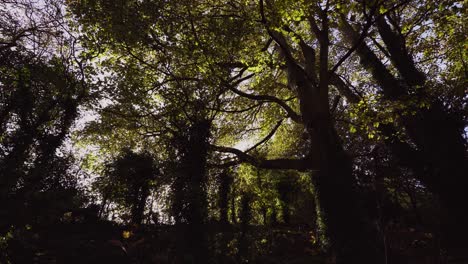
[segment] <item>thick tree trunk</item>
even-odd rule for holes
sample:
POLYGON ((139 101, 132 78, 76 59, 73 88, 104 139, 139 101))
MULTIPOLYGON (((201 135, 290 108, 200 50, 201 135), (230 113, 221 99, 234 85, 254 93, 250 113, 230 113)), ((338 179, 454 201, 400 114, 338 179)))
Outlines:
POLYGON ((210 122, 206 120, 202 120, 195 123, 189 128, 181 166, 181 172, 182 176, 185 180, 183 190, 182 189, 184 199, 183 204, 182 215, 186 222, 183 228, 179 228, 180 243, 179 252, 180 257, 186 256, 190 259, 180 259, 180 263, 204 263, 208 258, 208 247, 204 230, 207 214, 207 203, 205 190, 206 170, 208 143, 210 132, 210 122))
MULTIPOLYGON (((352 168, 352 162, 343 149, 341 141, 332 123, 329 111, 329 103, 326 95, 321 98, 314 91, 312 85, 299 88, 299 95, 301 106, 301 111, 307 131, 311 141, 310 156, 312 172, 312 179, 315 191, 319 220, 319 227, 322 233, 321 241, 325 242, 329 238, 329 246, 336 256, 338 263, 385 263, 382 241, 379 237, 376 222, 371 220, 369 213, 365 212, 360 202, 360 198, 357 193, 357 188, 352 168)), ((329 85, 323 82, 322 86, 329 85)))
MULTIPOLYGON (((337 263, 384 263, 383 247, 376 228, 360 204, 356 189, 351 160, 344 152, 340 139, 336 132, 330 115, 329 96, 329 86, 332 81, 329 66, 329 19, 327 9, 317 13, 321 23, 320 28, 315 16, 311 15, 308 18, 312 30, 319 43, 319 57, 318 70, 315 60, 315 52, 312 47, 301 40, 300 44, 305 60, 305 68, 296 62, 290 47, 282 34, 272 30, 268 31, 270 35, 280 47, 286 62, 288 78, 288 86, 296 91, 300 105, 301 118, 311 142, 309 154, 310 164, 307 168, 311 168, 312 180, 314 186, 319 218, 324 235, 330 239, 329 243, 337 258, 337 263)), ((263 20, 267 22, 263 12, 263 1, 260 1, 260 9, 263 20)))
MULTIPOLYGON (((329 240, 329 245, 339 264, 348 263, 384 263, 383 246, 374 221, 370 221, 370 215, 364 211, 357 194, 356 183, 353 173, 351 160, 346 154, 343 148, 342 143, 335 129, 330 115, 329 94, 328 89, 332 80, 328 68, 328 39, 323 30, 319 34, 320 52, 320 60, 319 83, 315 85, 307 75, 291 59, 287 63, 290 76, 289 80, 294 82, 298 94, 303 122, 310 138, 311 143, 309 155, 312 171, 312 181, 314 186, 320 226, 323 234, 321 241, 329 240)), ((321 26, 326 28, 326 23, 321 26)))
POLYGON ((208 121, 202 121, 193 125, 190 130, 188 151, 185 161, 187 163, 186 172, 189 180, 188 183, 188 211, 187 219, 189 224, 202 224, 206 219, 206 195, 205 191, 206 169, 208 143, 208 139, 210 130, 210 125, 208 121))
MULTIPOLYGON (((317 84, 314 72, 308 73, 295 62, 287 48, 287 44, 281 36, 275 36, 282 47, 285 54, 288 71, 288 80, 289 86, 295 89, 298 95, 302 120, 311 141, 309 156, 312 170, 312 181, 314 186, 320 227, 322 234, 321 242, 329 240, 329 247, 335 255, 339 264, 350 263, 384 263, 383 247, 374 223, 369 220, 369 215, 363 210, 358 197, 350 158, 344 152, 341 141, 336 132, 330 116, 329 95, 329 86, 332 82, 328 67, 328 48, 329 44, 326 18, 322 18, 322 30, 315 29, 320 45, 319 80, 317 84)), ((315 61, 308 59, 306 69, 313 70, 315 61)))
POLYGON ((312 138, 312 146, 311 146, 313 170, 312 176, 319 213, 321 223, 319 226, 325 226, 324 235, 330 239, 330 246, 336 255, 337 263, 384 263, 383 247, 377 231, 376 223, 370 220, 368 213, 364 211, 360 203, 356 188, 355 181, 352 170, 352 162, 342 148, 341 143, 333 127, 324 122, 319 129, 315 129, 311 134, 312 138))

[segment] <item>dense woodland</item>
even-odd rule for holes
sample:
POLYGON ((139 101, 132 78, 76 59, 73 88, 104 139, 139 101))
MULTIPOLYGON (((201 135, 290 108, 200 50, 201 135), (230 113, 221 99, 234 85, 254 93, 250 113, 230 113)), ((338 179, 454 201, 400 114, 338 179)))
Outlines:
POLYGON ((467 120, 468 54, 466 1, 441 0, 0 0, 0 263, 252 263, 423 264, 468 263, 468 193, 467 120))

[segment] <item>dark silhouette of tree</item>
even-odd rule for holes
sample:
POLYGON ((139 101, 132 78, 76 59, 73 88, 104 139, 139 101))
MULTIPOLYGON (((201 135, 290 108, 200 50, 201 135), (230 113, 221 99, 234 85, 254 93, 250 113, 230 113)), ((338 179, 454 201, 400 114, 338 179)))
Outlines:
POLYGON ((160 176, 160 172, 157 164, 153 156, 146 152, 138 153, 128 149, 124 149, 121 154, 106 166, 104 175, 96 181, 96 186, 102 194, 103 200, 103 205, 108 202, 114 202, 119 204, 130 210, 130 215, 131 223, 139 225, 143 220, 148 197, 149 197, 151 189, 155 187, 160 176))
POLYGON ((250 230, 250 223, 252 219, 252 209, 251 211, 252 194, 247 192, 241 193, 240 210, 239 218, 240 220, 240 233, 238 241, 238 254, 237 259, 239 263, 245 262, 249 262, 250 257, 249 256, 249 244, 248 237, 250 230))
POLYGON ((63 153, 64 157, 57 156, 57 151, 66 138, 78 114, 78 106, 87 99, 87 88, 56 58, 47 63, 30 61, 31 58, 12 51, 3 51, 2 55, 11 58, 3 61, 1 67, 4 72, 1 83, 2 95, 0 110, 2 114, 2 123, 0 163, 0 193, 7 212, 15 213, 6 205, 21 204, 34 198, 37 193, 56 188, 66 181, 62 179, 60 173, 65 177, 67 168, 61 167, 69 154, 63 153))
POLYGON ((296 192, 294 183, 293 183, 291 178, 287 178, 283 176, 283 178, 282 176, 277 184, 277 189, 279 196, 280 201, 282 202, 281 209, 282 213, 282 217, 284 224, 288 225, 290 224, 290 220, 291 214, 290 209, 292 201, 292 198, 295 192, 296 192))
POLYGON ((200 263, 219 261, 271 263, 266 258, 275 256, 288 263, 287 254, 307 255, 306 262, 323 262, 327 256, 337 263, 389 263, 412 262, 412 254, 404 250, 431 249, 436 259, 466 247, 468 213, 466 209, 466 79, 466 49, 462 5, 457 1, 307 1, 281 0, 239 1, 216 0, 176 1, 66 1, 66 7, 53 0, 43 3, 24 0, 0 3, 0 232, 0 262, 16 253, 14 261, 31 262, 51 256, 50 263, 68 260, 56 252, 72 252, 54 241, 66 241, 85 252, 116 253, 116 261, 200 263), (95 118, 72 138, 68 137, 81 110, 88 110, 95 118), (76 142, 88 153, 83 164, 64 149, 76 146, 67 142, 76 142), (100 196, 100 215, 111 212, 107 217, 79 216, 94 206, 100 196), (78 188, 77 176, 95 176, 80 182, 87 195, 78 188), (153 213, 159 215, 155 225, 148 221, 153 213), (111 239, 114 249, 98 243, 111 239), (54 227, 71 237, 59 236, 54 227), (92 58, 91 68, 82 62, 92 58), (125 223, 110 221, 120 216, 125 223), (64 19, 63 10, 74 16, 64 19), (150 200, 150 214, 144 216, 150 200), (74 229, 84 237, 73 236, 74 229), (108 231, 97 228, 108 224, 108 231))
MULTIPOLYGON (((408 13, 411 8, 400 13, 391 13, 377 18, 375 27, 383 43, 379 48, 391 62, 391 66, 385 64, 367 42, 358 41, 359 35, 350 23, 342 16, 342 30, 350 43, 358 43, 356 50, 363 68, 371 74, 383 95, 383 101, 391 102, 404 107, 404 111, 397 107, 395 109, 399 124, 411 141, 414 147, 399 140, 393 135, 401 128, 395 128, 390 124, 383 125, 382 130, 387 139, 387 143, 401 165, 412 169, 415 176, 435 194, 439 197, 446 209, 449 217, 446 227, 454 227, 448 233, 448 239, 460 244, 468 232, 464 223, 468 217, 465 202, 468 182, 465 176, 467 169, 466 142, 464 138, 466 119, 459 108, 453 107, 453 103, 442 97, 440 93, 434 93, 438 85, 444 85, 435 80, 429 80, 431 73, 424 74, 411 52, 418 47, 411 47, 412 40, 402 30, 403 24, 412 23, 413 15, 408 13), (389 70, 392 65, 397 72, 389 70)), ((417 17, 423 20, 428 19, 428 14, 435 12, 435 6, 429 6, 420 10, 416 7, 417 17)), ((442 5, 453 8, 457 17, 457 9, 455 3, 450 1, 442 5)), ((440 23, 435 16, 436 24, 440 23)))
POLYGON ((173 139, 175 149, 177 150, 178 160, 174 169, 174 177, 172 185, 173 198, 172 212, 175 217, 176 223, 179 227, 179 240, 178 253, 182 264, 185 260, 191 263, 196 263, 208 259, 208 247, 205 233, 204 232, 208 214, 207 209, 206 184, 207 175, 206 169, 208 145, 208 141, 210 136, 210 120, 196 120, 184 131, 173 139))
POLYGON ((218 179, 219 189, 218 193, 219 197, 219 201, 220 219, 219 219, 222 224, 228 224, 229 222, 229 218, 228 214, 229 210, 229 204, 231 191, 231 187, 233 182, 233 178, 232 177, 228 171, 224 171, 219 174, 218 179))

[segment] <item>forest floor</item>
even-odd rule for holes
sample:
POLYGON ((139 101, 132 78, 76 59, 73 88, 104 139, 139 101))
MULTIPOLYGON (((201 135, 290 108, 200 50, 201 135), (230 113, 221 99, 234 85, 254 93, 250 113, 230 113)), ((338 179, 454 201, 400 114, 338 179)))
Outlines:
MULTIPOLYGON (((9 241, 8 245, 9 259, 10 263, 28 264, 35 263, 67 263, 72 264, 93 263, 120 263, 124 264, 137 263, 194 263, 179 260, 187 256, 181 256, 180 252, 185 252, 178 247, 181 237, 177 227, 165 225, 135 227, 120 225, 107 221, 97 221, 95 222, 62 222, 51 225, 29 227, 15 231, 14 238, 9 241)), ((243 237, 238 226, 225 226, 217 224, 206 225, 206 232, 209 248, 209 260, 205 263, 269 263, 273 264, 288 263, 296 264, 307 263, 325 264, 333 263, 333 258, 321 251, 311 230, 303 229, 301 230, 283 227, 268 228, 260 226, 251 226, 243 237)), ((417 264, 464 263, 468 259, 467 252, 460 252, 458 257, 443 258, 430 244, 431 240, 429 234, 423 234, 408 230, 414 233, 411 237, 403 233, 393 233, 395 237, 389 236, 388 263, 405 264, 413 263, 417 264)))
MULTIPOLYGON (((177 248, 180 235, 175 226, 143 226, 138 228, 120 225, 105 220, 92 223, 81 222, 59 223, 53 225, 37 226, 15 231, 14 238, 9 241, 8 248, 11 263, 67 263, 71 264, 94 263, 174 263, 174 259, 180 259, 177 248)), ((216 224, 208 225, 206 231, 211 261, 206 263, 237 263, 241 262, 266 263, 329 263, 327 258, 313 242, 314 238, 309 230, 300 231, 283 228, 250 227, 241 242, 241 233, 238 227, 231 226, 225 227, 216 224), (244 248, 243 252, 239 252, 239 248, 244 248)))

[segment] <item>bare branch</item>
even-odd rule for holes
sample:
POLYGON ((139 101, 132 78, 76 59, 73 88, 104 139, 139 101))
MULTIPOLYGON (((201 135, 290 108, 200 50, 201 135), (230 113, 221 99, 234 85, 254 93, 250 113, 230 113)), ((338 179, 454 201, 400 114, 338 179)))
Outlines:
POLYGON ((245 153, 247 153, 256 148, 267 141, 275 134, 277 130, 281 125, 283 120, 280 120, 265 138, 264 138, 256 144, 245 151, 245 153))
MULTIPOLYGON (((248 163, 259 168, 272 169, 292 169, 296 170, 303 171, 310 169, 309 163, 307 159, 283 159, 261 160, 257 159, 250 155, 240 150, 235 148, 219 146, 211 145, 212 149, 219 152, 230 153, 235 154, 238 158, 240 163, 248 163)), ((229 163, 233 165, 239 164, 236 162, 229 163)))
POLYGON ((230 84, 226 84, 227 88, 236 94, 243 97, 253 100, 271 102, 273 102, 277 104, 283 108, 291 119, 295 122, 298 123, 302 123, 302 119, 300 115, 296 113, 293 109, 282 100, 276 97, 268 95, 259 95, 251 94, 241 91, 237 89, 232 85, 230 84))

